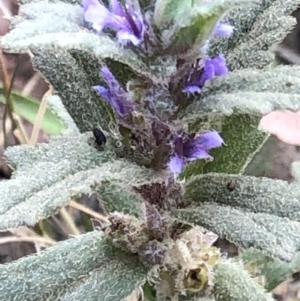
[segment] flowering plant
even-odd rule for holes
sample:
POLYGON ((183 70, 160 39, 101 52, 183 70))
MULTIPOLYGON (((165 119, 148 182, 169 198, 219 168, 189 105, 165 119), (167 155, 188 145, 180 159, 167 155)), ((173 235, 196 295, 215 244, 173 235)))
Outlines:
POLYGON ((268 134, 257 129, 261 116, 276 109, 300 110, 298 67, 280 66, 269 48, 283 39, 296 22, 290 15, 299 3, 294 0, 194 0, 186 1, 164 0, 111 0, 107 1, 91 0, 21 0, 19 16, 11 19, 12 29, 1 41, 2 48, 9 52, 30 51, 34 67, 44 75, 56 92, 47 98, 48 104, 61 120, 65 128, 63 134, 35 147, 15 146, 6 151, 7 160, 15 170, 12 180, 0 183, 0 229, 8 229, 22 225, 33 226, 81 195, 97 193, 106 216, 102 221, 94 221, 94 230, 70 239, 40 253, 0 267, 0 292, 3 300, 95 300, 118 301, 133 296, 149 300, 215 300, 220 301, 273 300, 269 292, 298 267, 300 258, 300 212, 298 175, 299 165, 294 166, 296 180, 293 184, 258 176, 253 173, 256 153, 266 144, 268 134), (215 244, 219 236, 239 246, 242 252, 232 260, 215 244))

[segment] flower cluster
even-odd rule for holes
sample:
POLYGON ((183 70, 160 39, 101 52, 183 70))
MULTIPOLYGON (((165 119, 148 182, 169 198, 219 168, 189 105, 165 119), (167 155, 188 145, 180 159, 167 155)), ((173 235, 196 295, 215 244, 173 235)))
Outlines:
POLYGON ((116 79, 107 67, 103 67, 101 70, 100 75, 106 82, 108 88, 100 85, 94 87, 94 88, 102 98, 108 102, 117 114, 117 115, 121 117, 126 115, 135 109, 133 100, 129 99, 128 95, 124 89, 120 85, 116 79))
MULTIPOLYGON (((140 45, 143 41, 147 28, 143 15, 137 1, 127 0, 124 5, 117 0, 109 0, 109 8, 97 0, 83 0, 84 16, 85 20, 91 24, 92 28, 100 33, 106 28, 110 28, 114 31, 119 42, 124 45, 130 43, 136 46, 140 45)), ((179 174, 183 169, 186 163, 198 159, 206 159, 211 158, 208 152, 211 149, 219 147, 225 142, 216 131, 212 131, 199 135, 183 133, 175 135, 170 142, 172 146, 173 152, 168 154, 170 158, 168 166, 171 171, 175 174, 179 174)), ((198 59, 189 72, 183 80, 182 92, 188 94, 200 93, 206 81, 211 80, 219 76, 226 75, 228 71, 225 57, 221 54, 213 58, 208 57, 198 59)), ((135 109, 135 103, 106 66, 101 69, 100 76, 106 81, 106 86, 95 86, 94 88, 102 98, 108 102, 114 110, 117 116, 121 118, 136 110, 135 109)), ((227 37, 232 35, 234 29, 231 25, 220 22, 215 26, 213 34, 216 36, 227 37)))
POLYGON ((218 76, 226 75, 228 73, 228 69, 226 65, 226 58, 221 54, 213 58, 208 58, 204 60, 204 66, 201 66, 202 61, 198 61, 193 67, 190 72, 186 77, 184 86, 182 92, 189 94, 200 93, 202 88, 207 80, 211 80, 218 76))
POLYGON ((143 16, 140 11, 140 7, 132 6, 134 5, 129 0, 124 7, 118 0, 110 0, 110 9, 106 8, 106 7, 101 1, 101 3, 97 0, 83 0, 82 2, 84 10, 84 19, 93 26, 91 27, 100 33, 104 28, 110 28, 116 31, 117 37, 119 42, 126 45, 128 41, 135 45, 139 45, 143 40, 145 32, 146 27, 143 16))
POLYGON ((183 135, 180 137, 176 137, 174 141, 174 154, 171 158, 169 163, 169 167, 171 171, 175 174, 179 174, 183 169, 185 163, 198 159, 207 159, 212 158, 208 152, 211 149, 219 147, 224 143, 223 139, 220 136, 216 131, 212 131, 200 135, 196 137, 189 135, 183 135))

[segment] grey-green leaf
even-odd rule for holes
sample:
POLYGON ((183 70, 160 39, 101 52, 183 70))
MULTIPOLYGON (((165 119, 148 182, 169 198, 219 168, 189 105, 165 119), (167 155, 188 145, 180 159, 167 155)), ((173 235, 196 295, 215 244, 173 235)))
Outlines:
POLYGON ((252 267, 255 272, 253 275, 254 277, 263 276, 265 280, 265 288, 269 291, 271 291, 277 287, 281 283, 286 280, 294 273, 298 272, 300 264, 300 253, 297 252, 293 260, 287 263, 276 258, 272 258, 266 254, 262 251, 254 248, 250 248, 243 251, 237 258, 238 260, 242 260, 244 264, 252 267))
POLYGON ((106 102, 100 98, 92 88, 92 84, 88 76, 81 67, 71 55, 71 54, 61 48, 49 47, 47 48, 41 48, 33 50, 34 56, 32 60, 33 64, 46 78, 54 87, 58 93, 63 103, 66 108, 81 132, 90 131, 95 127, 93 126, 100 124, 103 129, 108 130, 113 118, 110 110, 106 102))
POLYGON ((207 82, 200 97, 195 98, 194 102, 186 109, 188 114, 197 114, 207 112, 219 112, 227 115, 231 114, 235 111, 246 113, 263 115, 277 109, 284 109, 297 110, 300 108, 299 87, 299 79, 298 75, 300 70, 298 66, 281 66, 265 71, 255 70, 243 70, 232 72, 225 76, 219 77, 207 82))
POLYGON ((218 264, 214 270, 215 276, 213 291, 216 301, 274 301, 274 299, 268 294, 265 291, 258 283, 258 282, 249 275, 248 272, 243 269, 243 265, 234 262, 228 261, 224 261, 218 264))
POLYGON ((85 51, 91 53, 100 60, 111 59, 129 66, 136 73, 149 78, 156 83, 166 83, 170 76, 176 71, 175 68, 165 68, 160 65, 148 65, 139 58, 136 53, 131 50, 123 48, 106 35, 98 35, 84 30, 71 35, 63 32, 57 33, 48 33, 32 37, 28 37, 18 40, 13 40, 9 34, 4 37, 1 42, 2 46, 6 51, 11 52, 25 51, 40 48, 45 48, 54 46, 59 47, 67 51, 74 49, 85 51))
POLYGON ((65 125, 66 129, 70 131, 76 135, 80 134, 79 130, 74 121, 70 115, 67 111, 58 95, 52 95, 48 97, 47 98, 47 102, 48 106, 52 112, 53 113, 59 118, 64 125, 65 125))
MULTIPOLYGON (((39 220, 49 217, 56 212, 56 210, 68 204, 70 200, 83 194, 90 194, 101 187, 106 182, 130 184, 138 182, 137 176, 141 176, 143 181, 152 177, 153 175, 152 171, 142 168, 123 160, 110 162, 115 157, 114 153, 107 147, 104 151, 100 151, 89 145, 86 140, 90 135, 77 136, 71 135, 67 138, 55 139, 52 143, 42 145, 36 148, 27 146, 22 146, 10 148, 6 154, 9 161, 17 170, 13 175, 12 180, 0 182, 0 189, 2 196, 0 202, 0 229, 5 229, 22 225, 34 226, 39 220)), ((131 200, 130 199, 120 200, 123 204, 126 200, 131 200)), ((134 206, 128 204, 129 208, 134 206)))
POLYGON ((203 202, 210 201, 238 208, 242 208, 254 213, 263 213, 272 214, 281 217, 285 217, 300 222, 300 187, 298 183, 289 184, 288 182, 280 180, 242 175, 230 175, 224 174, 210 173, 208 174, 195 176, 189 179, 186 183, 185 189, 186 193, 186 198, 196 202, 203 202))
POLYGON ((281 66, 273 69, 263 70, 244 69, 231 72, 225 76, 218 77, 210 81, 207 81, 201 92, 201 95, 195 97, 183 115, 187 123, 191 123, 191 129, 194 130, 193 125, 200 124, 202 129, 206 126, 207 130, 214 129, 220 132, 226 144, 218 149, 212 150, 213 161, 206 164, 204 161, 197 161, 189 166, 185 174, 189 176, 201 172, 211 172, 238 173, 243 172, 255 153, 264 143, 268 136, 263 132, 258 130, 260 118, 264 115, 274 110, 287 109, 295 111, 300 108, 299 85, 299 77, 300 67, 281 66))
POLYGON ((8 264, 0 266, 0 289, 2 300, 13 301, 35 301, 46 300, 50 301, 63 300, 74 300, 99 301, 104 300, 115 301, 119 301, 131 294, 132 291, 140 286, 145 280, 147 272, 140 264, 137 257, 124 254, 109 244, 100 232, 92 232, 67 240, 47 249, 36 255, 29 256, 8 264))
POLYGON ((258 214, 247 212, 233 208, 229 206, 220 205, 210 202, 184 209, 174 209, 172 215, 180 221, 196 224, 204 227, 212 231, 231 242, 246 248, 253 246, 259 249, 265 250, 270 255, 286 261, 291 261, 298 250, 300 250, 300 223, 292 221, 286 218, 281 218, 267 214, 258 214))
POLYGON ((224 39, 215 38, 209 50, 212 56, 216 55, 219 53, 224 53, 227 59, 227 65, 230 70, 241 70, 245 68, 255 68, 262 69, 269 65, 274 59, 274 55, 270 50, 271 46, 281 42, 286 35, 291 31, 296 23, 296 19, 289 15, 298 8, 299 2, 292 0, 268 0, 266 1, 257 1, 257 5, 253 7, 244 9, 242 8, 235 8, 226 15, 224 21, 234 26, 235 29, 233 35, 229 38, 222 38, 224 39))

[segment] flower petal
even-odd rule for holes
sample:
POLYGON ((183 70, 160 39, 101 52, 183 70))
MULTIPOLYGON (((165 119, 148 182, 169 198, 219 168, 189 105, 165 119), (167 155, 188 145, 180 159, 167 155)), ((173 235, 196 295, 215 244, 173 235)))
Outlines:
POLYGON ((220 23, 217 24, 214 30, 214 35, 217 35, 223 37, 230 37, 232 34, 234 30, 234 27, 229 24, 220 22, 220 23))
POLYGON ((204 150, 200 147, 195 147, 194 146, 193 151, 192 150, 187 158, 187 161, 192 161, 198 159, 212 159, 212 157, 204 150))
POLYGON ((183 159, 182 159, 176 155, 174 156, 173 156, 169 162, 169 164, 168 165, 170 170, 175 174, 180 174, 183 169, 184 164, 183 159))
POLYGON ((105 100, 111 105, 115 112, 119 113, 121 110, 119 102, 114 96, 108 89, 104 87, 99 85, 100 86, 95 86, 93 87, 96 92, 105 100))
POLYGON ((105 80, 108 86, 110 91, 115 93, 118 94, 122 94, 126 93, 124 89, 121 87, 119 83, 111 72, 107 67, 102 67, 101 70, 101 75, 105 80))
POLYGON ((212 132, 205 133, 193 139, 191 139, 185 142, 183 146, 183 154, 185 158, 189 161, 196 160, 194 159, 199 159, 212 158, 208 153, 207 151, 213 148, 215 148, 221 146, 224 142, 222 138, 220 136, 216 131, 212 131, 212 132))
POLYGON ((112 14, 109 11, 104 5, 100 4, 98 0, 83 0, 82 3, 84 10, 84 17, 87 22, 91 23, 93 28, 99 32, 103 30, 103 28, 107 26, 108 23, 111 23, 111 20, 114 19, 112 14))
POLYGON ((117 37, 119 42, 123 45, 126 45, 129 40, 133 45, 138 46, 136 45, 140 44, 141 40, 137 38, 134 34, 131 33, 127 30, 119 30, 117 33, 117 37))
POLYGON ((193 140, 195 145, 203 150, 208 150, 214 148, 220 147, 224 142, 224 141, 221 137, 218 132, 214 131, 213 131, 202 134, 193 140))
POLYGON ((228 69, 226 65, 226 60, 224 56, 224 55, 221 54, 211 60, 211 64, 214 66, 215 76, 219 76, 226 75, 228 73, 228 69))
POLYGON ((135 8, 129 0, 125 1, 125 7, 121 2, 117 0, 110 0, 110 10, 103 4, 97 0, 82 0, 82 4, 84 9, 84 17, 87 22, 91 23, 93 28, 100 33, 105 27, 111 28, 116 31, 119 41, 124 44, 129 41, 136 45, 140 44, 142 42, 145 32, 146 27, 144 21, 144 19, 139 6, 135 8))
POLYGON ((225 57, 221 54, 212 59, 205 59, 204 66, 204 70, 200 80, 200 86, 203 86, 207 80, 209 80, 213 79, 218 76, 226 75, 228 73, 228 69, 226 65, 226 61, 225 57))
POLYGON ((125 12, 124 8, 118 0, 110 0, 110 5, 111 11, 112 13, 122 17, 125 17, 125 12))
POLYGON ((102 86, 98 85, 97 86, 93 86, 93 89, 101 95, 101 97, 102 97, 109 102, 110 102, 111 95, 108 89, 102 86))
POLYGON ((115 111, 118 115, 123 116, 134 110, 134 104, 132 100, 129 97, 127 93, 121 86, 114 76, 107 67, 102 67, 101 69, 100 76, 102 76, 106 82, 108 87, 105 92, 103 89, 104 88, 100 86, 96 86, 99 93, 104 93, 103 99, 104 97, 111 105, 115 111))
POLYGON ((187 85, 187 87, 186 85, 182 91, 184 93, 191 94, 200 93, 201 91, 201 90, 198 86, 194 85, 187 85))

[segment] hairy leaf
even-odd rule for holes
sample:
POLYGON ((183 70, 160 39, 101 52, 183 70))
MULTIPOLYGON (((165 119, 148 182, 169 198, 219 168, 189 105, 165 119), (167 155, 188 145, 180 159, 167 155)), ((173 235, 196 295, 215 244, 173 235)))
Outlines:
POLYGON ((299 91, 299 80, 298 75, 300 67, 282 66, 267 71, 251 70, 243 70, 230 73, 226 76, 217 78, 212 81, 208 82, 202 93, 200 98, 196 99, 187 109, 187 114, 197 114, 197 112, 219 112, 228 115, 236 111, 243 113, 260 114, 258 115, 266 114, 277 109, 283 109, 298 110, 300 107, 300 99, 298 95, 299 91))
POLYGON ((212 173, 204 175, 199 175, 191 178, 187 181, 185 190, 186 192, 186 198, 196 202, 205 202, 210 201, 235 207, 243 208, 255 213, 263 213, 272 214, 281 217, 287 217, 292 220, 300 221, 300 205, 299 201, 300 195, 300 188, 298 183, 294 183, 290 184, 285 181, 266 178, 264 177, 258 177, 235 175, 219 174, 212 173))
POLYGON ((237 1, 233 0, 205 2, 201 1, 183 2, 179 1, 175 2, 166 0, 167 1, 159 1, 156 5, 154 15, 156 23, 160 28, 169 27, 166 34, 163 34, 171 53, 179 55, 183 57, 189 57, 196 58, 200 47, 204 46, 203 41, 207 40, 211 34, 217 22, 226 11, 234 6, 248 5, 252 3, 252 0, 237 1))
POLYGON ((74 121, 67 111, 58 95, 52 95, 48 97, 47 98, 47 103, 49 107, 53 114, 54 114, 58 117, 68 130, 69 130, 76 135, 80 135, 79 130, 74 121))
POLYGON ((31 37, 27 37, 23 39, 16 40, 8 34, 3 38, 1 43, 4 49, 9 52, 14 52, 32 50, 32 48, 45 48, 53 46, 60 47, 66 51, 76 49, 89 52, 90 53, 99 60, 112 59, 127 65, 138 74, 149 78, 156 83, 166 83, 168 78, 175 72, 175 68, 166 68, 162 65, 153 65, 149 66, 139 59, 135 52, 123 48, 110 38, 104 35, 97 35, 93 33, 82 30, 82 31, 72 34, 62 32, 60 33, 48 33, 31 37))
POLYGON ((298 80, 297 76, 298 68, 291 70, 286 67, 280 67, 267 71, 254 70, 261 69, 269 64, 274 58, 268 48, 281 40, 292 27, 295 21, 289 15, 299 5, 297 1, 290 1, 284 2, 271 0, 273 1, 261 1, 255 6, 247 9, 239 8, 233 10, 227 14, 224 20, 235 27, 234 34, 228 39, 216 38, 209 49, 209 53, 213 56, 221 52, 227 56, 227 64, 231 70, 237 70, 224 77, 219 77, 207 82, 200 94, 187 109, 187 120, 200 122, 204 119, 209 119, 209 129, 216 128, 221 132, 227 146, 211 151, 215 161, 207 163, 197 161, 189 166, 184 175, 189 177, 193 174, 219 171, 229 173, 239 173, 245 170, 257 151, 262 148, 268 136, 257 129, 261 115, 268 113, 275 109, 284 109, 288 108, 295 110, 299 108, 300 100, 297 94, 298 80), (224 117, 235 113, 236 116, 224 117), (270 15, 276 16, 270 20, 270 15))
POLYGON ((6 154, 9 160, 17 170, 14 174, 12 180, 0 183, 0 191, 2 191, 2 197, 0 203, 0 229, 4 229, 24 225, 34 225, 40 220, 48 217, 54 213, 57 209, 66 205, 74 198, 84 194, 90 194, 108 181, 130 185, 138 182, 137 176, 145 175, 141 178, 143 182, 152 175, 151 171, 144 169, 125 161, 107 162, 114 158, 114 153, 108 149, 100 151, 88 145, 86 141, 87 135, 83 136, 71 136, 63 144, 61 140, 53 140, 53 143, 42 145, 37 148, 22 146, 9 149, 6 154))
POLYGON ((217 300, 213 297, 205 297, 201 296, 204 294, 200 294, 200 296, 199 296, 196 294, 187 294, 187 296, 180 296, 179 299, 181 301, 213 301, 217 300))
POLYGON ((104 205, 108 212, 115 212, 115 211, 133 215, 137 216, 141 216, 141 206, 143 202, 143 198, 131 189, 128 185, 120 183, 112 183, 108 181, 103 181, 103 185, 100 186, 97 190, 101 196, 101 201, 104 205))
POLYGON ((296 23, 296 20, 289 15, 298 8, 299 1, 289 0, 288 1, 282 0, 268 1, 258 1, 256 6, 248 8, 235 8, 226 15, 224 20, 235 27, 235 33, 228 39, 214 39, 209 50, 211 55, 215 55, 219 53, 224 53, 227 58, 227 64, 231 70, 235 70, 247 68, 256 68, 261 69, 273 62, 274 56, 269 49, 275 44, 281 42, 286 35, 290 32, 296 23))
POLYGON ((236 209, 229 206, 219 205, 210 201, 210 203, 205 203, 197 207, 193 206, 189 208, 173 210, 173 216, 183 222, 193 223, 204 227, 212 231, 231 242, 246 248, 253 246, 259 249, 265 250, 270 255, 286 261, 291 261, 296 253, 300 248, 300 223, 292 221, 286 218, 282 218, 272 215, 260 213, 257 214, 236 209))
POLYGON ((131 292, 142 284, 146 276, 146 271, 140 264, 137 257, 129 255, 125 256, 119 251, 109 244, 100 232, 91 232, 68 240, 58 244, 43 251, 37 255, 28 256, 12 263, 0 266, 0 286, 1 296, 8 301, 12 300, 16 301, 21 300, 35 301, 46 300, 83 300, 91 301, 100 300, 104 297, 108 301, 119 301, 128 296, 131 292))
POLYGON ((263 288, 249 275, 247 271, 244 270, 242 265, 237 263, 228 261, 224 261, 216 266, 214 270, 215 274, 215 284, 213 290, 214 295, 217 301, 239 301, 243 300, 251 301, 255 301, 259 300, 264 301, 270 301, 274 300, 271 296, 266 294, 263 288))
POLYGON ((66 108, 81 132, 89 131, 96 125, 100 124, 103 129, 108 130, 113 117, 111 115, 108 105, 103 101, 101 99, 92 88, 92 85, 87 75, 77 63, 75 59, 67 52, 60 48, 53 48, 39 49, 34 50, 33 64, 46 78, 54 87, 58 92, 66 108))
MULTIPOLYGON (((84 26, 84 20, 82 12, 81 1, 78 1, 80 5, 78 5, 73 1, 57 1, 41 0, 43 1, 38 1, 27 4, 21 5, 20 8, 19 15, 28 19, 33 20, 37 19, 39 21, 44 20, 48 23, 47 26, 49 28, 54 27, 59 25, 57 24, 51 23, 49 18, 59 18, 64 25, 63 21, 68 21, 71 23, 76 24, 80 26, 84 26)), ((22 36, 23 39, 27 36, 28 32, 24 32, 22 36)), ((61 27, 61 31, 68 31, 68 28, 65 29, 61 27)), ((34 24, 33 22, 30 24, 34 24)))
POLYGON ((256 277, 263 276, 265 280, 265 286, 268 291, 271 291, 277 287, 281 283, 287 279, 291 274, 298 272, 300 264, 300 254, 298 251, 295 256, 291 262, 284 262, 276 258, 272 258, 260 250, 254 248, 250 248, 245 250, 236 258, 242 260, 245 266, 251 266, 253 271, 252 275, 256 277))
POLYGON ((268 1, 259 1, 251 7, 239 7, 231 9, 225 16, 223 21, 234 26, 234 31, 232 35, 228 38, 222 38, 216 37, 212 39, 211 44, 208 51, 211 56, 215 56, 219 53, 226 53, 231 50, 234 49, 247 34, 255 22, 258 17, 263 13, 265 9, 271 5, 274 0, 268 1))
POLYGON ((207 127, 206 131, 212 128, 220 132, 220 133, 226 144, 217 149, 210 150, 210 152, 213 157, 213 161, 207 162, 203 160, 198 160, 189 164, 183 174, 184 177, 189 177, 200 173, 219 172, 237 174, 241 172, 246 168, 258 149, 263 145, 267 137, 265 133, 257 130, 260 118, 252 115, 238 114, 234 114, 227 117, 220 114, 209 114, 205 117, 195 117, 196 122, 192 122, 190 126, 191 130, 196 130, 199 124, 202 129, 207 127))
POLYGON ((212 81, 208 81, 202 91, 200 97, 196 98, 187 108, 186 113, 186 121, 192 124, 200 124, 203 128, 203 124, 207 123, 207 129, 213 128, 220 131, 226 143, 226 145, 211 152, 215 160, 206 164, 203 162, 196 162, 187 169, 186 174, 188 176, 201 172, 215 172, 238 173, 243 172, 255 154, 256 151, 260 149, 268 137, 265 133, 258 130, 258 127, 261 116, 277 109, 285 109, 298 110, 300 107, 299 88, 299 78, 298 80, 299 67, 281 66, 267 71, 253 70, 240 70, 230 73, 226 76, 216 78, 212 81))

